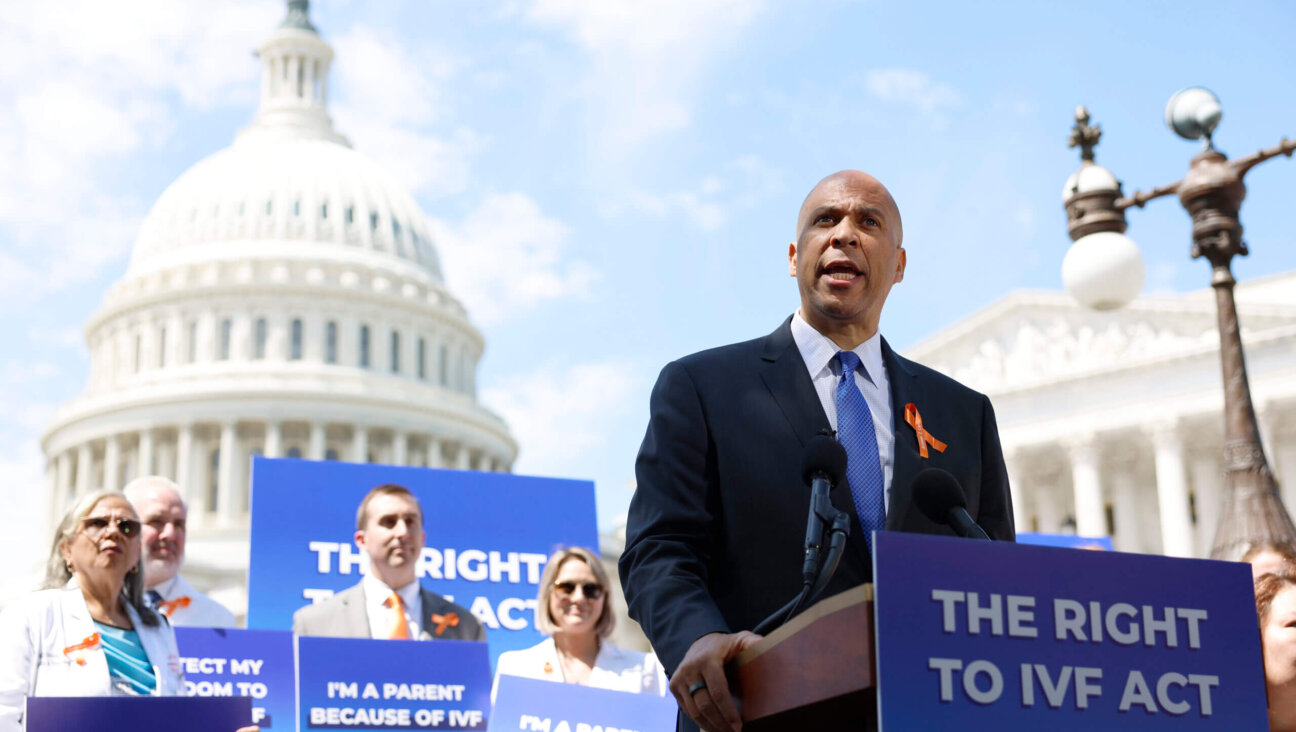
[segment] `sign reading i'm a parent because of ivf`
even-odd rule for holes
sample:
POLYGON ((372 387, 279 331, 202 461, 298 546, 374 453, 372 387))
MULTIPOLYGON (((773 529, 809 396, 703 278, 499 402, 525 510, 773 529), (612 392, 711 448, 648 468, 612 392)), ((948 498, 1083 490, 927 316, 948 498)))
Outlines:
POLYGON ((881 532, 877 535, 875 573, 879 713, 883 732, 922 729, 1000 730, 1004 729, 1093 730, 1268 730, 1265 689, 1251 574, 1247 564, 1080 550, 881 532))
POLYGON ((248 626, 257 629, 290 629, 294 611, 360 582, 370 557, 354 545, 356 509, 371 487, 392 483, 408 488, 421 504, 427 543, 415 569, 421 585, 470 609, 487 630, 492 662, 501 652, 533 646, 543 638, 535 628, 534 615, 539 579, 549 555, 560 546, 582 546, 597 551, 598 542, 592 482, 518 476, 509 474, 300 460, 254 458, 252 469, 248 626))

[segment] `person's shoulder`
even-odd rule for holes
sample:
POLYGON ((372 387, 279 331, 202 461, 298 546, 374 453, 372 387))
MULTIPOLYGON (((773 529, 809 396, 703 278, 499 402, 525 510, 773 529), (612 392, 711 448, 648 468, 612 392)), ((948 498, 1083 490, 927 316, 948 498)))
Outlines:
POLYGON ((77 592, 76 588, 56 588, 52 589, 39 589, 16 597, 6 605, 0 612, 7 616, 24 615, 44 611, 63 602, 68 593, 77 592))
POLYGON ((195 614, 201 614, 214 620, 219 620, 232 627, 236 622, 236 616, 228 607, 195 588, 180 575, 177 589, 181 594, 188 596, 195 614))
POLYGON ((329 618, 339 611, 342 607, 350 603, 354 594, 362 591, 361 585, 358 584, 336 593, 325 600, 305 605, 294 612, 293 621, 294 630, 298 629, 302 624, 329 618))
POLYGON ((890 355, 901 368, 902 374, 888 374, 889 378, 894 379, 906 374, 922 381, 925 388, 936 389, 971 399, 981 400, 986 398, 984 394, 941 372, 915 361, 906 358, 891 350, 890 355))
POLYGON ((777 341, 782 334, 789 345, 793 343, 786 321, 772 333, 747 340, 709 348, 681 357, 669 363, 663 370, 663 375, 674 369, 680 369, 692 375, 705 378, 718 372, 727 377, 732 377, 735 366, 756 358, 765 353, 773 341, 777 341))

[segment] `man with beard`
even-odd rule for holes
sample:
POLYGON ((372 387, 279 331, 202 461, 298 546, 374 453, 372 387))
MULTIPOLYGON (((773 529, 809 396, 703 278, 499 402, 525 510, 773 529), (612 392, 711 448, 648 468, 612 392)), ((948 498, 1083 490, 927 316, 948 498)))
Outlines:
POLYGON ((861 171, 841 171, 820 181, 801 204, 795 239, 787 248, 788 273, 799 283, 800 307, 769 336, 690 355, 665 366, 652 393, 648 428, 636 463, 637 488, 628 513, 626 543, 619 565, 630 616, 639 622, 671 677, 670 688, 683 712, 680 729, 739 730, 742 724, 725 676, 725 663, 761 639, 750 631, 800 590, 803 543, 810 493, 803 486, 801 465, 807 442, 822 432, 835 431, 847 454, 847 476, 832 490, 831 501, 852 518, 846 549, 825 597, 872 580, 872 532, 885 530, 952 535, 952 530, 929 520, 913 507, 912 482, 921 469, 934 466, 954 474, 966 492, 970 514, 994 539, 1011 540, 1015 537, 1005 464, 989 399, 937 372, 896 355, 879 334, 880 316, 891 287, 903 279, 907 261, 899 209, 885 185, 861 171))
POLYGON ((192 587, 178 572, 184 561, 187 509, 175 482, 160 476, 146 476, 132 480, 123 491, 138 514, 142 524, 141 534, 144 554, 145 599, 155 610, 168 618, 173 626, 218 627, 235 627, 236 616, 228 609, 192 587))
POLYGON ((416 567, 425 543, 421 506, 407 488, 392 483, 371 488, 359 505, 354 541, 370 558, 369 569, 361 582, 319 603, 300 608, 294 615, 293 630, 296 635, 385 639, 444 639, 485 641, 485 630, 470 611, 420 586, 416 576, 416 567))

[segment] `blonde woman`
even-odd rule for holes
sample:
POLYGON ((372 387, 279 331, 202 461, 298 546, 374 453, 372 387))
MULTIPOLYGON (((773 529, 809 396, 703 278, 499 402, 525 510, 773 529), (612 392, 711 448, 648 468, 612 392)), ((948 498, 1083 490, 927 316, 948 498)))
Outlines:
POLYGON ((500 675, 510 675, 629 692, 665 695, 668 685, 663 669, 654 654, 619 648, 606 640, 613 630, 615 621, 608 577, 597 557, 586 549, 575 547, 560 550, 551 556, 541 577, 536 614, 538 628, 551 637, 528 649, 503 653, 498 659, 493 700, 500 675))

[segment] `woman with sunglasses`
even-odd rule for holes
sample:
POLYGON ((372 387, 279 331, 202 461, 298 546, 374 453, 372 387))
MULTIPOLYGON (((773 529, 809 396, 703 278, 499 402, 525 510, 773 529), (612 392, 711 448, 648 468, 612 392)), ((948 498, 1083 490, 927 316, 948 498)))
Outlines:
POLYGON ((23 729, 26 696, 182 695, 186 693, 174 632, 167 621, 149 609, 143 600, 140 523, 131 503, 118 491, 99 490, 83 496, 64 517, 56 532, 47 567, 45 589, 15 600, 0 613, 0 732, 23 729))
POLYGON ((615 620, 607 575, 597 557, 586 549, 574 547, 560 550, 550 557, 541 578, 536 612, 537 628, 551 636, 532 648, 504 653, 498 658, 492 702, 502 674, 629 692, 665 695, 668 681, 655 655, 620 648, 607 641, 614 627, 615 620))

